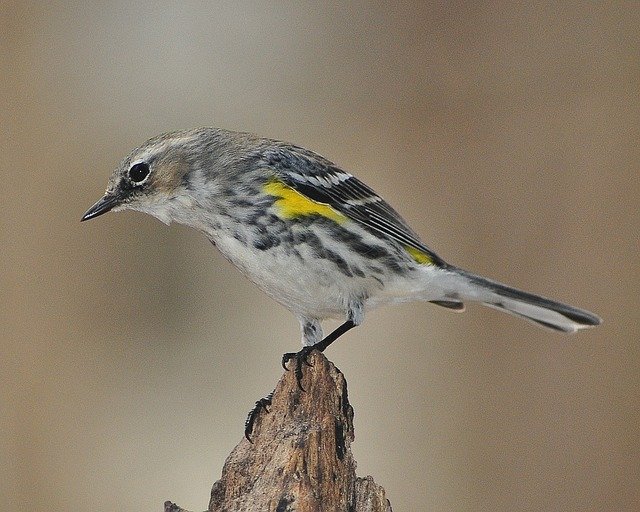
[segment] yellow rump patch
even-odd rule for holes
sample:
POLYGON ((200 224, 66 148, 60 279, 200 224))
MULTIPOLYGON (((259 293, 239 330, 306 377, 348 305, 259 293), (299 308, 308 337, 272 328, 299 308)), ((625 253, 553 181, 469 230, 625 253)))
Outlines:
POLYGON ((409 246, 405 246, 405 250, 409 253, 413 260, 420 264, 428 265, 433 264, 433 260, 429 255, 422 251, 413 247, 409 246))
POLYGON ((327 204, 318 202, 311 199, 276 179, 273 179, 266 184, 263 189, 265 193, 279 198, 274 203, 280 217, 285 219, 289 219, 309 215, 319 215, 330 219, 338 223, 342 223, 347 221, 347 217, 337 211, 327 204))

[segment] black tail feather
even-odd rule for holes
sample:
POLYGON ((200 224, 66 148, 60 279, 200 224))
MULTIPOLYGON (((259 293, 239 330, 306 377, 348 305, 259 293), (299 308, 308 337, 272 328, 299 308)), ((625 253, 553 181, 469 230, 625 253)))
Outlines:
MULTIPOLYGON (((534 294, 523 291, 460 269, 455 269, 455 272, 464 277, 476 291, 470 298, 492 307, 504 310, 515 315, 529 320, 546 327, 565 332, 574 332, 581 328, 600 325, 602 321, 598 316, 588 311, 581 309, 534 294)), ((469 300, 469 298, 463 296, 462 299, 469 300)))

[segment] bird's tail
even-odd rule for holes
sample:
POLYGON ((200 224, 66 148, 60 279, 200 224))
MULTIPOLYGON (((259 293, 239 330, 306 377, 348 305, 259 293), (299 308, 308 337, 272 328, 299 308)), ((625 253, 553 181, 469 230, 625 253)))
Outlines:
POLYGON ((448 296, 445 305, 470 301, 478 302, 486 306, 498 309, 551 329, 569 333, 575 332, 580 329, 599 325, 602 321, 599 317, 591 312, 513 288, 492 280, 471 273, 451 266, 446 270, 452 273, 453 281, 457 282, 456 291, 450 295, 451 303, 448 296))

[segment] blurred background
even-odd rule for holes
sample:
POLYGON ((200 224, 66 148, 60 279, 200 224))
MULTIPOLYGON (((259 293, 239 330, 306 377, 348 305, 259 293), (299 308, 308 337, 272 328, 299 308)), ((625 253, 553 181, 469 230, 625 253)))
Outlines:
POLYGON ((280 355, 299 346, 298 321, 243 278, 198 233, 133 212, 111 214, 81 225, 80 216, 102 193, 112 169, 135 146, 159 132, 211 124, 283 139, 314 149, 363 179, 394 205, 432 248, 448 261, 505 282, 592 310, 604 317, 603 327, 570 337, 550 332, 491 310, 471 306, 463 316, 425 303, 378 310, 332 347, 327 354, 346 375, 355 416, 357 470, 383 484, 396 511, 634 511, 640 509, 639 232, 640 8, 636 2, 530 2, 278 3, 5 1, 0 8, 0 168, 4 179, 1 208, 0 492, 5 510, 160 510, 166 498, 192 510, 204 510, 227 454, 241 438, 244 419, 253 402, 271 390, 281 374, 280 355))

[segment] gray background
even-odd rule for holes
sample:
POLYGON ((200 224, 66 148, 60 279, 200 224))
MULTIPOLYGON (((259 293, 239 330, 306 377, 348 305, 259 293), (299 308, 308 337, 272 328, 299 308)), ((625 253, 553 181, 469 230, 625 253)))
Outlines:
POLYGON ((571 337, 548 332, 494 311, 473 307, 461 316, 425 303, 378 310, 327 352, 348 378, 356 430, 354 449, 361 475, 371 474, 386 488, 395 510, 464 511, 630 511, 640 509, 638 296, 639 163, 639 8, 637 3, 419 2, 393 6, 387 3, 253 3, 3 2, 0 17, 0 164, 3 180, 1 208, 0 491, 5 509, 34 512, 48 510, 159 510, 167 497, 192 510, 203 510, 226 455, 240 439, 245 414, 255 400, 271 390, 280 375, 279 355, 299 346, 296 319, 242 278, 198 233, 128 211, 80 224, 79 217, 101 194, 111 171, 130 149, 152 135, 172 129, 216 125, 288 140, 314 149, 362 178, 393 204, 432 248, 450 262, 527 289, 591 309, 605 317, 604 327, 571 337))

